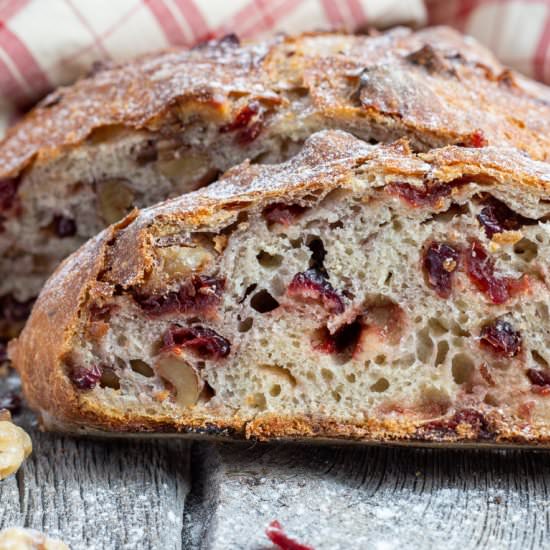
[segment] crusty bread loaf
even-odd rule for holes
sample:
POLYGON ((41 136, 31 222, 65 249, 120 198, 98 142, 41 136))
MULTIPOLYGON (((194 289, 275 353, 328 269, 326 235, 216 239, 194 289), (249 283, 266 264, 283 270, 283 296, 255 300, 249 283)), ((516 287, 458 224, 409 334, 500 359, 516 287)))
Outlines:
POLYGON ((550 295, 548 287, 550 248, 550 174, 548 166, 511 149, 449 147, 422 154, 412 153, 404 140, 388 145, 370 145, 340 131, 324 131, 310 138, 299 155, 282 165, 241 165, 207 188, 129 215, 94 238, 62 264, 42 291, 24 331, 10 350, 30 405, 38 411, 47 427, 83 430, 227 434, 236 437, 342 438, 372 441, 425 441, 547 444, 550 437, 550 295))
POLYGON ((401 28, 378 36, 356 36, 341 34, 308 34, 240 46, 234 36, 187 51, 176 51, 144 57, 120 67, 100 67, 88 78, 54 92, 9 132, 0 150, 0 339, 17 332, 43 282, 60 260, 104 227, 125 215, 134 206, 143 207, 212 182, 219 173, 247 158, 254 162, 280 162, 296 152, 306 137, 320 129, 341 127, 366 140, 389 141, 406 135, 415 151, 454 143, 468 146, 513 145, 537 159, 550 158, 550 94, 547 88, 508 71, 477 43, 443 27, 415 32, 401 28))

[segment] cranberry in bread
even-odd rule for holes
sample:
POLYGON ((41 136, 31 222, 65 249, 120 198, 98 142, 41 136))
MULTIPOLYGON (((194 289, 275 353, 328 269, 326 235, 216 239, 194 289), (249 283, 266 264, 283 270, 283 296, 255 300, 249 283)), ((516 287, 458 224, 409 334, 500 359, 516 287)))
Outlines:
POLYGON ((47 282, 20 337, 9 350, 30 405, 39 412, 46 427, 79 431, 208 433, 250 438, 340 438, 368 441, 426 441, 546 444, 550 435, 550 293, 548 287, 550 248, 550 175, 548 167, 512 149, 447 147, 427 153, 412 153, 404 139, 392 145, 370 145, 340 131, 325 131, 310 137, 299 155, 280 165, 239 165, 211 186, 127 216, 72 254, 47 282))
POLYGON ((254 163, 281 162, 297 152, 308 135, 326 128, 343 128, 366 140, 389 142, 407 135, 414 150, 424 151, 450 143, 467 146, 508 145, 517 147, 537 159, 550 158, 550 95, 548 89, 504 68, 481 45, 447 28, 435 28, 414 32, 401 28, 376 36, 357 36, 334 33, 307 34, 241 45, 233 35, 188 51, 177 50, 143 57, 125 65, 97 67, 91 76, 51 94, 10 131, 0 146, 0 339, 16 334, 42 284, 58 262, 107 225, 116 222, 135 207, 143 207, 211 183, 220 172, 248 158, 254 163))

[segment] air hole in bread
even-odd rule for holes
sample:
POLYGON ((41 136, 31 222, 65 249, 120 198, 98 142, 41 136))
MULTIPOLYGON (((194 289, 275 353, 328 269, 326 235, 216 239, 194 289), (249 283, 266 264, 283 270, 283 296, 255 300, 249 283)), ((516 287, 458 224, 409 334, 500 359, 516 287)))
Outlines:
POLYGON ((204 385, 202 390, 199 396, 199 400, 202 404, 206 404, 207 403, 215 396, 215 392, 214 390, 207 381, 202 382, 204 385))
POLYGON ((456 384, 460 385, 471 381, 475 368, 474 360, 466 353, 457 353, 452 360, 452 375, 456 384))
POLYGON ((532 359, 542 368, 545 369, 549 368, 550 365, 549 365, 547 360, 536 350, 531 350, 532 359))
POLYGON ((108 367, 104 367, 99 382, 100 388, 110 388, 116 390, 120 390, 120 378, 115 373, 113 369, 108 367))
POLYGON ((250 304, 252 308, 260 313, 267 313, 279 307, 279 303, 267 290, 263 289, 258 292, 251 297, 250 304))
POLYGON ((513 249, 514 253, 519 256, 522 260, 526 262, 530 262, 537 257, 538 253, 538 247, 536 243, 526 238, 522 238, 521 240, 514 244, 513 249))
POLYGON ((371 391, 373 391, 379 393, 384 392, 390 387, 390 383, 389 382, 386 378, 382 377, 377 380, 374 384, 370 386, 371 391))
POLYGON ((267 269, 275 269, 279 267, 282 263, 283 259, 283 255, 277 254, 273 255, 267 252, 262 250, 257 256, 258 263, 263 267, 267 269))
POLYGON ((435 366, 437 366, 442 365, 445 361, 447 354, 449 350, 449 345, 447 341, 445 340, 440 340, 437 344, 437 352, 435 362, 435 366))
POLYGON ((272 386, 271 387, 269 392, 272 397, 276 397, 281 394, 281 387, 279 384, 275 384, 272 386))
POLYGON ((246 288, 242 298, 239 301, 239 303, 243 303, 250 294, 256 289, 258 285, 255 283, 253 283, 246 288))
POLYGON ((334 378, 334 375, 332 371, 328 369, 324 368, 321 371, 322 378, 327 382, 331 382, 334 378))
POLYGON ((451 203, 448 209, 442 212, 435 214, 430 218, 422 223, 432 222, 434 221, 438 222, 447 223, 452 222, 453 219, 469 213, 469 205, 465 204, 451 203))
POLYGON ((238 323, 238 331, 242 333, 247 332, 252 328, 253 324, 254 321, 252 317, 249 317, 238 323))
POLYGON ((133 371, 145 377, 154 377, 154 372, 150 365, 143 361, 138 359, 134 359, 129 361, 130 366, 133 371))
POLYGON ((246 399, 247 404, 251 407, 258 410, 262 411, 267 408, 267 401, 265 395, 262 393, 257 392, 249 395, 246 399))
POLYGON ((327 277, 327 273, 324 264, 325 259, 326 255, 326 250, 323 242, 320 238, 316 237, 307 237, 306 242, 308 247, 311 251, 311 257, 309 267, 318 270, 323 276, 327 277))
POLYGON ((485 396, 483 402, 488 405, 495 407, 499 407, 499 401, 494 394, 493 394, 489 392, 485 396))
POLYGON ((434 348, 434 344, 432 339, 430 335, 429 327, 425 327, 419 331, 417 337, 417 346, 416 351, 418 360, 422 363, 428 363, 431 359, 433 352, 434 348))
POLYGON ((282 384, 288 385, 291 387, 296 387, 297 383, 296 379, 293 375, 290 368, 285 367, 278 365, 260 365, 259 369, 262 373, 266 374, 271 377, 279 378, 282 384))

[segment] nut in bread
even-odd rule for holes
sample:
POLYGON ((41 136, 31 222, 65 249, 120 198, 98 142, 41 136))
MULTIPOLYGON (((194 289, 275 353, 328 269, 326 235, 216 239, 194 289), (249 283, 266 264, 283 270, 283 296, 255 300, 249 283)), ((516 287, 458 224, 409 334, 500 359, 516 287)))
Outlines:
POLYGON ((342 132, 326 131, 311 137, 300 154, 284 164, 268 166, 242 164, 208 188, 130 215, 95 238, 62 264, 45 288, 12 352, 27 398, 49 427, 126 432, 226 433, 239 437, 343 438, 373 441, 420 441, 524 443, 547 443, 550 435, 549 297, 548 285, 550 175, 547 166, 510 149, 449 147, 422 154, 412 153, 405 142, 373 147, 342 132))

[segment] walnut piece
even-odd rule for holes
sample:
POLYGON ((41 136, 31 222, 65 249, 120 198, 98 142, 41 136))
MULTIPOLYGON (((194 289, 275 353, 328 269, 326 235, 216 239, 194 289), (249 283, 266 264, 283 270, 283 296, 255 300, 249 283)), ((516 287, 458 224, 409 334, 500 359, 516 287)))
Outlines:
POLYGON ((168 274, 170 277, 187 276, 195 272, 204 271, 214 261, 214 255, 203 246, 194 244, 190 246, 178 245, 158 249, 158 254, 161 261, 161 271, 168 274))
MULTIPOLYGON (((197 152, 193 153, 188 152, 181 156, 177 156, 167 159, 160 159, 157 164, 160 173, 174 183, 176 186, 181 183, 187 182, 187 186, 191 183, 196 183, 197 188, 201 186, 203 180, 210 178, 214 175, 208 155, 197 152)), ((181 190, 184 191, 189 191, 188 187, 181 190)))
POLYGON ((32 443, 30 437, 24 430, 7 420, 2 420, 0 423, 0 480, 4 479, 18 470, 22 463, 30 454, 32 450, 32 443))
POLYGON ((13 527, 0 531, 0 550, 69 550, 69 547, 60 540, 52 539, 37 531, 18 527, 13 527))
POLYGON ((180 357, 172 355, 165 355, 159 359, 156 365, 156 370, 160 376, 172 384, 176 392, 176 396, 175 400, 176 404, 182 407, 188 407, 196 404, 204 384, 193 367, 180 357))

